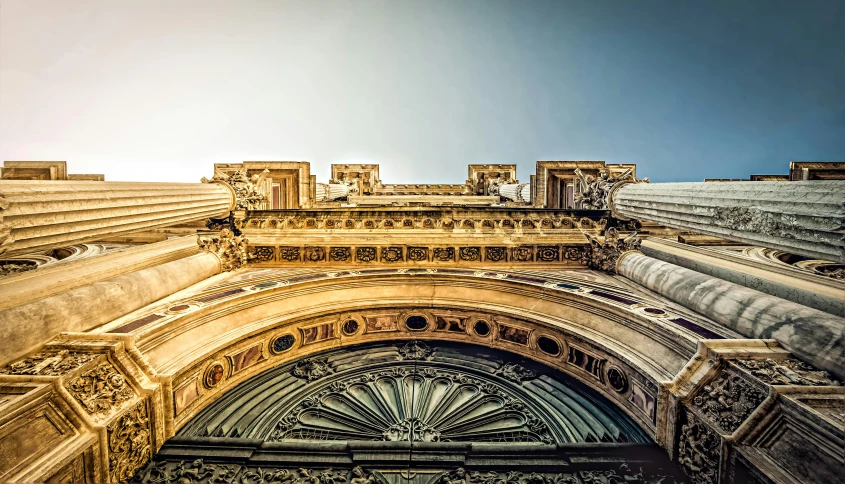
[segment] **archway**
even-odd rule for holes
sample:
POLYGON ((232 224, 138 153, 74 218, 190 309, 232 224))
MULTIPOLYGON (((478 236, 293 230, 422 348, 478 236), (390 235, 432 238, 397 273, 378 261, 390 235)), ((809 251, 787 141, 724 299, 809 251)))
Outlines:
POLYGON ((135 477, 137 482, 171 482, 187 476, 247 483, 282 482, 324 484, 379 482, 424 484, 438 482, 534 484, 612 482, 670 482, 681 480, 676 468, 649 436, 616 404, 563 372, 515 353, 467 343, 414 340, 372 342, 328 350, 286 362, 244 381, 201 411, 164 445, 155 459, 135 477))

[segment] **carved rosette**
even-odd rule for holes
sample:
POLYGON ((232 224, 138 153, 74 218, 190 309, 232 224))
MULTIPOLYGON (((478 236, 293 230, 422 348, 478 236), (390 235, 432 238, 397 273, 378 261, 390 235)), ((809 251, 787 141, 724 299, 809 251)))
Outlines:
POLYGON ((236 171, 228 174, 215 169, 215 174, 211 180, 204 178, 200 179, 204 183, 219 183, 224 184, 230 187, 234 193, 236 201, 236 205, 233 210, 255 210, 260 209, 262 203, 268 201, 267 195, 263 193, 261 186, 269 170, 265 170, 260 174, 249 177, 245 171, 236 171))
POLYGON ((620 238, 618 230, 614 228, 608 228, 605 233, 604 240, 600 242, 597 238, 587 235, 591 245, 582 253, 581 263, 591 268, 605 272, 610 275, 616 274, 617 263, 622 254, 632 251, 638 251, 642 242, 635 232, 633 232, 624 238, 620 238))
POLYGON ((109 473, 109 482, 113 484, 123 483, 129 480, 137 470, 151 458, 152 454, 151 428, 149 414, 146 401, 141 402, 107 426, 109 473))
POLYGON ((245 265, 248 259, 248 239, 236 236, 228 229, 223 229, 217 237, 208 238, 198 237, 198 244, 201 249, 215 254, 220 260, 223 273, 240 268, 245 265))
POLYGON ((607 210, 611 208, 610 203, 612 192, 615 189, 627 183, 649 183, 648 177, 641 180, 633 176, 632 170, 628 169, 624 172, 617 175, 613 175, 606 171, 602 171, 598 178, 585 174, 576 168, 574 173, 581 179, 582 189, 581 193, 575 194, 574 202, 583 204, 588 208, 598 210, 607 210))

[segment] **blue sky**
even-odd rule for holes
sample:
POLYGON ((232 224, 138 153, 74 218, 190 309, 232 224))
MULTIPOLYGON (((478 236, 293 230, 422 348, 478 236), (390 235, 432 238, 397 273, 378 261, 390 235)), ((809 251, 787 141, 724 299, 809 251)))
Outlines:
POLYGON ((656 181, 699 181, 705 178, 746 178, 749 174, 786 173, 789 160, 845 160, 845 2, 839 1, 496 1, 217 1, 84 1, 0 0, 0 160, 67 160, 71 173, 105 173, 107 180, 194 181, 211 174, 212 163, 251 160, 308 160, 321 181, 328 179, 330 163, 379 162, 385 183, 462 182, 469 163, 517 163, 522 182, 534 171, 535 161, 591 159, 638 164, 638 174, 656 181))

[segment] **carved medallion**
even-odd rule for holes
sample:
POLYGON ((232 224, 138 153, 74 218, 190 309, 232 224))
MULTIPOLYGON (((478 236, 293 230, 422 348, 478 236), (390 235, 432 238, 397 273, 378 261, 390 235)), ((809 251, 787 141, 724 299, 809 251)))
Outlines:
POLYGON ((486 260, 493 261, 497 262, 505 260, 506 256, 506 247, 485 247, 485 256, 486 260))
POLYGON ((422 261, 428 261, 428 249, 425 247, 408 247, 408 260, 417 262, 422 261))
POLYGON ((434 248, 433 254, 435 260, 445 262, 449 261, 453 261, 455 257, 455 253, 454 248, 450 247, 446 247, 444 248, 434 248))
POLYGON ((554 246, 541 246, 537 248, 537 259, 541 261, 548 262, 554 262, 558 261, 559 257, 559 251, 558 247, 554 246))
POLYGON ((345 262, 351 260, 351 248, 347 247, 332 247, 330 250, 330 257, 332 261, 337 262, 345 262))
POLYGON ((141 402, 110 424, 107 428, 109 472, 110 482, 114 484, 125 482, 131 478, 137 469, 149 460, 152 455, 152 447, 150 425, 146 400, 141 402))
POLYGON ((356 250, 356 260, 363 262, 371 262, 376 260, 376 254, 377 252, 375 247, 358 247, 356 250))
POLYGON ((423 342, 413 341, 406 344, 399 348, 399 353, 404 360, 425 360, 429 359, 433 353, 433 349, 424 343, 423 342))
POLYGON ((735 431, 763 401, 767 395, 762 391, 754 387, 738 375, 727 372, 723 372, 718 378, 703 387, 693 399, 693 404, 702 411, 704 415, 722 430, 729 433, 735 431))
POLYGON ((109 363, 103 362, 69 382, 66 386, 70 394, 84 407, 86 411, 97 419, 102 419, 125 402, 133 398, 135 394, 122 375, 109 363))
POLYGON ((259 261, 269 261, 273 260, 275 256, 274 247, 262 246, 250 247, 250 256, 255 259, 259 261))
POLYGON ((522 262, 528 262, 533 260, 533 252, 532 247, 524 246, 512 248, 512 260, 522 262))
POLYGON ((383 247, 381 250, 381 257, 383 261, 388 262, 397 262, 402 260, 402 247, 383 247))
POLYGON ((466 261, 479 261, 481 256, 480 255, 480 247, 461 247, 459 251, 460 256, 461 260, 466 261))
POLYGON ((316 262, 325 260, 326 254, 326 250, 322 247, 305 247, 305 259, 312 262, 316 262))
POLYGON ((285 261, 290 262, 300 261, 300 247, 280 247, 280 258, 285 261))

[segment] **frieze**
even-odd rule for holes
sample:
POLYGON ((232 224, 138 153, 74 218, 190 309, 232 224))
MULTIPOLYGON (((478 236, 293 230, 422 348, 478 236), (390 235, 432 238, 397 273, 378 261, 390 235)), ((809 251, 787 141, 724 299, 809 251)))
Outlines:
POLYGON ((768 359, 751 359, 735 360, 734 363, 764 383, 772 385, 832 386, 838 386, 842 384, 826 371, 816 369, 810 365, 798 360, 789 358, 780 360, 768 359))
MULTIPOLYGON (((141 401, 136 406, 108 425, 107 429, 109 472, 109 479, 112 484, 123 483, 130 479, 137 470, 152 457, 152 447, 150 421, 146 401, 141 401)), ((177 480, 172 482, 184 482, 184 478, 182 481, 177 480)))
POLYGON ((24 260, 5 260, 0 262, 0 277, 29 271, 38 268, 38 264, 36 262, 24 260))
POLYGON ((279 263, 318 263, 331 262, 336 263, 373 262, 380 261, 386 263, 415 262, 432 262, 436 263, 449 262, 471 263, 496 262, 531 263, 563 263, 568 265, 587 264, 587 255, 591 252, 587 245, 523 245, 511 248, 500 246, 483 247, 479 246, 455 247, 395 246, 324 247, 306 246, 278 246, 278 252, 274 246, 260 246, 249 249, 250 264, 275 263, 277 252, 279 263))
POLYGON ((219 258, 221 263, 223 272, 231 271, 239 268, 247 263, 248 257, 247 244, 248 242, 246 238, 235 236, 231 230, 227 229, 223 229, 217 237, 204 238, 199 236, 197 241, 200 249, 213 253, 219 258))
POLYGON ((610 275, 616 274, 616 264, 622 254, 631 251, 638 251, 641 244, 641 239, 637 236, 636 232, 632 232, 624 238, 620 238, 619 231, 615 228, 608 228, 605 233, 604 241, 599 241, 597 238, 587 235, 591 245, 583 252, 582 259, 582 263, 593 269, 599 270, 605 272, 610 275))
POLYGON ((84 407, 86 411, 97 419, 102 419, 125 402, 131 400, 135 394, 122 375, 110 363, 102 362, 92 369, 71 380, 66 386, 69 393, 84 407))
POLYGON ((1 369, 0 374, 17 375, 31 375, 60 376, 70 372, 97 358, 99 354, 73 352, 69 350, 52 350, 50 351, 43 351, 13 363, 1 369))
POLYGON ((701 411, 703 415, 723 431, 729 433, 734 432, 766 398, 766 394, 761 390, 753 386, 739 375, 728 372, 722 372, 715 380, 705 385, 692 400, 693 405, 701 411))

